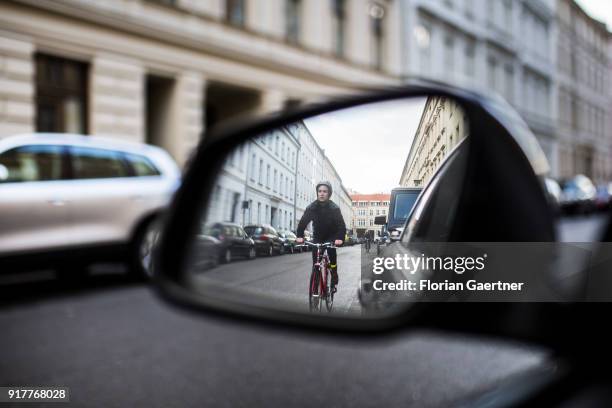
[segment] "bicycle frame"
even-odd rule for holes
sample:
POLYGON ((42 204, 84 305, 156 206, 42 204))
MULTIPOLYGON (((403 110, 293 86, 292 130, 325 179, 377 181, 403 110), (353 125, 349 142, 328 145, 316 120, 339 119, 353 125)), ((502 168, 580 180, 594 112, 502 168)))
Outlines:
MULTIPOLYGON (((321 248, 317 248, 317 260, 315 264, 314 263, 315 268, 318 272, 319 289, 319 294, 325 293, 325 289, 327 285, 327 274, 323 272, 326 271, 329 266, 329 257, 326 248, 321 255, 321 248)), ((313 286, 313 294, 315 288, 313 286)))
POLYGON ((329 287, 329 276, 331 272, 329 256, 328 257, 327 248, 335 248, 330 243, 316 244, 308 243, 308 245, 315 246, 317 251, 316 256, 316 260, 311 274, 309 292, 309 304, 311 310, 321 309, 320 304, 321 306, 322 297, 325 297, 327 310, 331 311, 333 300, 333 294, 329 287))

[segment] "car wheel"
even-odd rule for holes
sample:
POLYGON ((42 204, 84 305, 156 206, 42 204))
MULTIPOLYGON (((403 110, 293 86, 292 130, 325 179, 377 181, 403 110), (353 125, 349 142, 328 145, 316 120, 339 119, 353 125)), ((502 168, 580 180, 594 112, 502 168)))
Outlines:
POLYGON ((223 262, 226 263, 230 263, 232 260, 232 256, 230 248, 226 248, 228 249, 225 249, 223 257, 223 262))
POLYGON ((248 255, 248 259, 255 259, 256 257, 256 251, 255 247, 250 247, 249 250, 248 255))
POLYGON ((150 279, 153 275, 153 267, 152 263, 153 257, 153 252, 158 241, 161 224, 158 219, 154 219, 141 228, 134 239, 132 245, 132 273, 139 278, 150 279))

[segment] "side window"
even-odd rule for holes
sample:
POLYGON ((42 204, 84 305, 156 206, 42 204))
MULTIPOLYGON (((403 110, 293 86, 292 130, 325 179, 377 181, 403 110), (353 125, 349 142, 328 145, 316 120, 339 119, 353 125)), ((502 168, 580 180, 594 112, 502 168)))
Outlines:
POLYGON ((76 179, 90 179, 129 177, 128 169, 119 152, 110 150, 82 147, 73 147, 71 149, 74 177, 76 179))
POLYGON ((135 176, 139 177, 154 176, 159 176, 161 173, 155 166, 147 157, 135 154, 125 153, 124 155, 129 164, 132 168, 134 172, 135 176))
POLYGON ((15 148, 0 154, 0 183, 59 180, 62 179, 62 146, 48 145, 31 145, 15 148))

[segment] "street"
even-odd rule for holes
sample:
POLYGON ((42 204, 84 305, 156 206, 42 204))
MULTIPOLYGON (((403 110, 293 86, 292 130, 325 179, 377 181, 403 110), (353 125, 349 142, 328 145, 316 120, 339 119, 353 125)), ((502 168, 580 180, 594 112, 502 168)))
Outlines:
POLYGON ((431 332, 410 331, 361 341, 357 338, 341 338, 287 331, 268 331, 178 311, 161 302, 145 285, 133 283, 117 274, 94 276, 79 286, 70 287, 54 282, 40 282, 2 287, 3 310, 0 314, 0 385, 63 385, 71 388, 71 406, 104 407, 148 406, 213 406, 217 407, 288 406, 317 405, 342 406, 443 406, 498 384, 512 375, 540 367, 547 354, 545 350, 514 343, 431 332), (320 377, 323 364, 334 377, 320 377))
MULTIPOLYGON (((219 266, 201 273, 194 279, 201 285, 213 285, 231 289, 235 291, 244 291, 246 296, 266 295, 273 300, 276 309, 281 302, 286 307, 303 311, 308 311, 309 306, 308 293, 308 287, 312 262, 310 252, 268 257, 263 256, 251 261, 241 261, 219 266)), ((337 249, 339 278, 338 290, 334 297, 333 314, 360 314, 361 310, 357 295, 361 273, 361 249, 359 245, 337 249)))

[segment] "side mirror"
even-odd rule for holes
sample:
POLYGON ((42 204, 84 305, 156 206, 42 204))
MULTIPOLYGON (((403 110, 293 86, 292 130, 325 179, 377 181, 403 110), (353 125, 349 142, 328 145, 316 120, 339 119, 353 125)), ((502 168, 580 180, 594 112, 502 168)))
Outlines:
MULTIPOLYGON (((440 300, 425 293, 382 289, 375 298, 363 295, 362 284, 392 270, 390 259, 401 256, 463 259, 473 246, 454 247, 451 243, 555 242, 553 218, 543 187, 542 177, 548 170, 546 159, 535 138, 510 107, 482 96, 451 88, 433 87, 411 87, 403 89, 376 93, 302 109, 237 128, 220 129, 204 138, 177 194, 157 253, 155 282, 160 293, 171 302, 204 312, 280 323, 363 331, 390 327, 426 314, 415 312, 423 308, 421 300, 440 300), (274 224, 301 235, 314 219, 314 237, 308 247, 313 255, 288 254, 265 237, 254 239, 258 257, 215 266, 199 261, 218 249, 200 242, 193 226, 224 221, 244 225, 274 224), (320 244, 341 238, 348 227, 360 235, 373 236, 387 220, 385 216, 369 217, 370 210, 379 209, 396 187, 423 189, 406 223, 401 239, 379 248, 348 246, 336 249, 320 244), (333 186, 331 202, 314 199, 315 184, 323 179, 333 186), (337 294, 332 289, 331 266, 337 261, 340 280, 337 294)), ((397 284, 426 276, 445 282, 446 273, 428 275, 405 273, 396 268, 383 283, 397 284)), ((466 279, 473 275, 457 271, 451 279, 466 279)), ((442 300, 458 299, 456 292, 446 292, 442 300)))
POLYGON ((375 216, 374 223, 376 225, 385 225, 387 221, 386 220, 386 216, 377 216, 376 218, 375 216))

